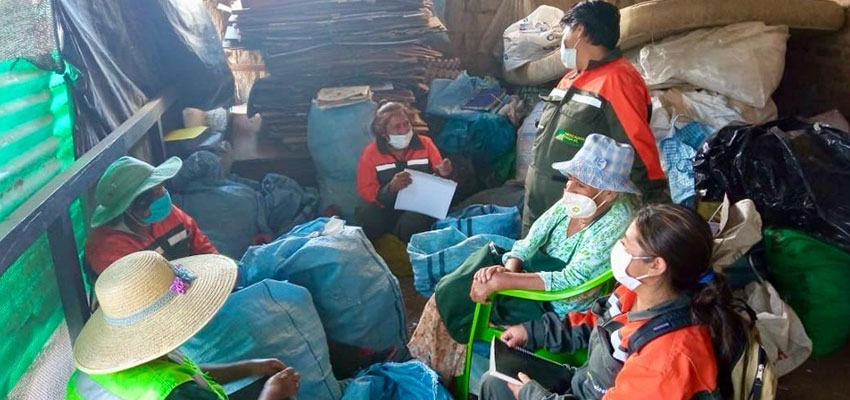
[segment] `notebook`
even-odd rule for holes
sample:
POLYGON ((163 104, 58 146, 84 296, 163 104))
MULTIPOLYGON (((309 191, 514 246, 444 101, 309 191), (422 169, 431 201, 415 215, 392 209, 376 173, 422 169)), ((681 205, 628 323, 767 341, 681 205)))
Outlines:
POLYGON ((493 337, 491 344, 490 366, 489 374, 512 384, 523 385, 518 379, 518 374, 522 372, 539 383, 545 388, 555 393, 566 393, 570 388, 571 384, 572 370, 570 366, 558 363, 542 358, 527 350, 520 348, 511 348, 500 340, 493 337))
POLYGON ((502 104, 502 98, 506 95, 506 90, 497 87, 493 88, 483 89, 477 92, 462 108, 470 110, 483 111, 492 111, 502 104))

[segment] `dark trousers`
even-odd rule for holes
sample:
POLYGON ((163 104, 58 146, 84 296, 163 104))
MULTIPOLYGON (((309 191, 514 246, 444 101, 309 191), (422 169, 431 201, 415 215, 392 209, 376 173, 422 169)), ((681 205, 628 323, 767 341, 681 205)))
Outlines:
POLYGON ((437 219, 418 213, 395 210, 391 208, 384 208, 372 203, 360 207, 356 210, 355 217, 355 222, 362 227, 366 235, 371 239, 377 238, 384 234, 392 234, 398 237, 402 242, 407 243, 412 235, 429 230, 431 226, 437 219))
MULTIPOLYGON (((505 381, 494 377, 486 373, 482 376, 479 400, 514 400, 516 399, 505 381)), ((568 393, 559 395, 541 391, 540 386, 530 388, 525 388, 525 393, 521 392, 524 398, 528 398, 544 400, 579 400, 578 396, 568 393)))
POLYGON ((482 376, 479 400, 515 400, 516 398, 510 390, 506 382, 487 373, 482 376))

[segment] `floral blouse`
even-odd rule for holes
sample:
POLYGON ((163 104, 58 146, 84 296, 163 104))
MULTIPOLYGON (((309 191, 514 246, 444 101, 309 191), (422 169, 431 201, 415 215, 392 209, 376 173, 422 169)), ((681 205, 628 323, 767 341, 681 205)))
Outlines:
MULTIPOLYGON (((537 273, 543 281, 546 291, 555 291, 579 286, 603 273, 610 268, 610 252, 617 241, 621 239, 630 224, 632 209, 626 199, 618 199, 607 212, 591 224, 567 238, 567 228, 570 222, 563 203, 559 201, 536 220, 525 238, 516 241, 510 252, 504 254, 503 263, 510 258, 517 258, 525 263, 542 247, 547 254, 565 262, 566 266, 563 270, 552 272, 541 272, 537 273)), ((567 301, 557 301, 552 303, 554 310, 562 317, 570 312, 588 309, 595 298, 591 297, 567 301)))

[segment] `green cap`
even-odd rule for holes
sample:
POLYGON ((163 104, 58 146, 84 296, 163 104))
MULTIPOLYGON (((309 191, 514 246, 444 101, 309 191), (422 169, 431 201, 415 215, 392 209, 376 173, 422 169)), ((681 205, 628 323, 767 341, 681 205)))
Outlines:
POLYGON ((106 170, 96 186, 95 199, 98 205, 92 216, 91 225, 94 228, 104 225, 125 212, 139 195, 173 177, 178 173, 182 166, 182 160, 177 157, 171 157, 156 168, 141 160, 127 156, 123 156, 111 164, 106 170))

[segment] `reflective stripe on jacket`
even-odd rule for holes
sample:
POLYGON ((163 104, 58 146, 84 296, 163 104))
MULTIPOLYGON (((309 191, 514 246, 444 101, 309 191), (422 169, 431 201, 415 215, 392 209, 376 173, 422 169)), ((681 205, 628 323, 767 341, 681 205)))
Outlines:
POLYGON ((395 174, 406 169, 410 169, 432 174, 436 167, 442 160, 442 156, 433 141, 428 137, 417 134, 414 134, 409 146, 405 151, 402 159, 398 160, 389 152, 386 141, 380 139, 366 146, 363 151, 357 167, 357 187, 358 193, 365 201, 376 204, 392 206, 395 200, 395 194, 389 193, 388 184, 395 174))
MULTIPOLYGON (((526 348, 533 349, 544 347, 553 352, 571 352, 581 348, 588 348, 588 362, 576 370, 572 380, 572 394, 580 399, 631 400, 664 400, 719 399, 716 360, 708 328, 704 325, 694 325, 667 333, 653 340, 632 355, 627 352, 630 336, 652 317, 690 303, 690 297, 682 296, 647 310, 631 311, 637 302, 635 293, 620 285, 610 297, 598 300, 588 312, 570 313, 563 322, 553 313, 548 313, 541 319, 524 324, 529 336, 526 348)), ((520 392, 520 400, 555 400, 563 397, 548 392, 537 383, 529 383, 520 392)))

